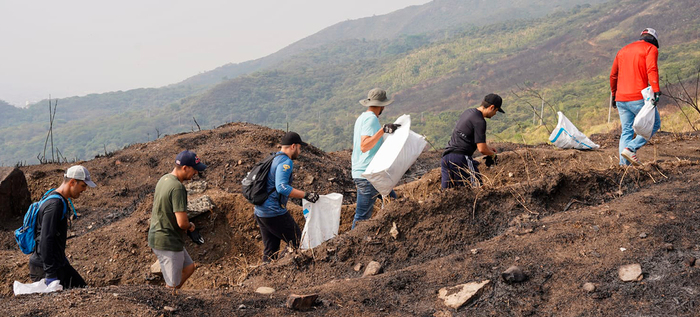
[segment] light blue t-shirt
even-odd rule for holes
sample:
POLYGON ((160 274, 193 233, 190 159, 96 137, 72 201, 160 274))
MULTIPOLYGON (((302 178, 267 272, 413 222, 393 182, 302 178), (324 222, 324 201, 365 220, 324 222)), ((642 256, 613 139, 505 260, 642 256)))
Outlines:
POLYGON ((293 161, 287 155, 280 151, 281 155, 276 156, 273 160, 270 171, 267 178, 267 190, 270 194, 266 200, 262 205, 254 207, 254 212, 256 216, 266 218, 279 216, 287 213, 286 205, 289 199, 289 195, 293 189, 291 185, 292 179, 293 161))
POLYGON ((381 128, 381 126, 377 116, 372 111, 367 111, 358 117, 355 123, 354 128, 352 162, 352 177, 355 178, 365 179, 361 175, 366 169, 370 162, 381 146, 384 141, 381 137, 372 149, 362 154, 361 147, 361 142, 362 136, 374 136, 381 128))

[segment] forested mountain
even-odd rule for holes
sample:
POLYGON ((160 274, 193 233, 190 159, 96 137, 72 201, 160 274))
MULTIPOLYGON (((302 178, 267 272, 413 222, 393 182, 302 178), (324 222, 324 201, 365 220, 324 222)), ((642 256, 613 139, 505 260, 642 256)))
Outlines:
MULTIPOLYGON (((364 110, 358 103, 370 88, 383 87, 396 99, 380 120, 384 123, 403 113, 414 114, 414 130, 426 134, 436 147, 442 147, 459 113, 466 107, 476 105, 487 92, 496 92, 503 96, 507 114, 489 121, 489 133, 499 139, 522 141, 542 141, 546 129, 533 125, 533 114, 528 102, 540 104, 538 100, 518 99, 510 92, 524 86, 541 91, 552 106, 546 108, 545 123, 553 127, 554 110, 565 110, 576 124, 591 131, 608 127, 599 127, 607 115, 607 74, 616 50, 635 39, 644 27, 655 27, 660 33, 661 50, 660 61, 662 74, 679 73, 684 79, 696 65, 700 65, 700 10, 693 0, 632 1, 580 6, 567 11, 559 10, 542 18, 514 20, 480 26, 464 25, 446 30, 437 30, 439 22, 431 21, 422 34, 402 34, 409 26, 397 26, 392 39, 354 38, 350 36, 279 60, 261 71, 234 78, 215 78, 227 72, 220 69, 198 79, 158 89, 143 89, 59 100, 55 132, 57 145, 68 158, 85 158, 132 143, 151 140, 163 133, 172 133, 196 129, 193 116, 204 129, 232 121, 245 121, 281 128, 288 126, 326 151, 351 147, 351 129, 357 115, 364 110), (214 81, 221 83, 211 88, 206 88, 214 81)), ((24 112, 32 114, 29 120, 18 118, 0 131, 0 142, 9 150, 0 156, 0 163, 7 165, 23 160, 34 163, 33 159, 42 148, 48 125, 48 108, 46 100, 24 112)), ((448 12, 459 12, 465 3, 486 5, 485 1, 458 1, 444 0, 429 3, 442 5, 448 12)), ((416 13, 420 5, 395 12, 414 17, 412 25, 417 24, 421 14, 433 20, 439 17, 429 10, 416 13)), ((356 21, 348 21, 329 28, 333 29, 345 24, 351 35, 356 21)), ((371 19, 382 19, 388 16, 372 17, 364 24, 378 23, 371 19)), ((574 1, 560 1, 570 5, 574 1)))

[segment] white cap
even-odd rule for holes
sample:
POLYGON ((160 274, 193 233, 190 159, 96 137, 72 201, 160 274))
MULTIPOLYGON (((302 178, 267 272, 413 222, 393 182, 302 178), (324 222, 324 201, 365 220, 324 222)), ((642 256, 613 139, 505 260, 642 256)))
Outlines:
POLYGON ((69 168, 64 175, 64 177, 72 179, 81 180, 85 182, 89 187, 96 187, 96 185, 92 180, 91 182, 89 171, 84 167, 80 165, 76 165, 69 168))
POLYGON ((656 30, 652 28, 645 28, 640 35, 648 34, 652 35, 658 42, 658 38, 656 30))

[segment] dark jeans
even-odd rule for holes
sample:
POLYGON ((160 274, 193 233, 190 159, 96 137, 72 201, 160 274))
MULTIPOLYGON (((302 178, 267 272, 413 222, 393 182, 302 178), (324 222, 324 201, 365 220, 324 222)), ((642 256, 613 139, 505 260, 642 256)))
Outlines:
POLYGON ((441 161, 441 188, 449 188, 461 186, 481 187, 481 176, 478 168, 479 162, 474 161, 470 156, 454 153, 449 153, 444 155, 441 161))
POLYGON ((278 253, 281 241, 285 241, 289 245, 296 249, 299 245, 301 236, 301 230, 291 215, 288 212, 282 215, 274 217, 261 217, 255 216, 256 222, 260 228, 262 241, 264 246, 262 261, 266 263, 277 258, 278 253))
MULTIPOLYGON (((87 287, 87 284, 77 271, 68 263, 57 271, 57 277, 60 281, 60 283, 64 289, 87 287)), ((30 277, 33 282, 37 282, 46 276, 42 266, 33 265, 31 262, 29 265, 30 277)))
MULTIPOLYGON (((353 221, 352 228, 353 230, 358 222, 371 218, 374 204, 376 200, 380 195, 378 191, 374 187, 367 179, 354 178, 357 190, 357 199, 355 215, 353 221)), ((397 197, 396 193, 392 190, 389 196, 393 198, 397 197)))

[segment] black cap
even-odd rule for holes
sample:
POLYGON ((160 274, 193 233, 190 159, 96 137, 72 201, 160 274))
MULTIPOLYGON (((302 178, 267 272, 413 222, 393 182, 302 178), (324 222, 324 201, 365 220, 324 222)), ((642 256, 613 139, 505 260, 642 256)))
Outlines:
POLYGON ((484 101, 488 103, 489 105, 493 105, 497 108, 499 112, 504 113, 506 113, 501 109, 502 103, 502 99, 499 95, 491 93, 485 96, 484 101))
POLYGON ((179 153, 176 158, 176 164, 182 166, 189 166, 200 172, 204 171, 208 167, 202 163, 195 153, 187 150, 186 150, 179 153))
POLYGON ((305 146, 309 145, 307 143, 303 142, 299 134, 295 132, 290 131, 285 134, 281 141, 281 145, 286 146, 294 144, 300 144, 304 146, 305 146))

